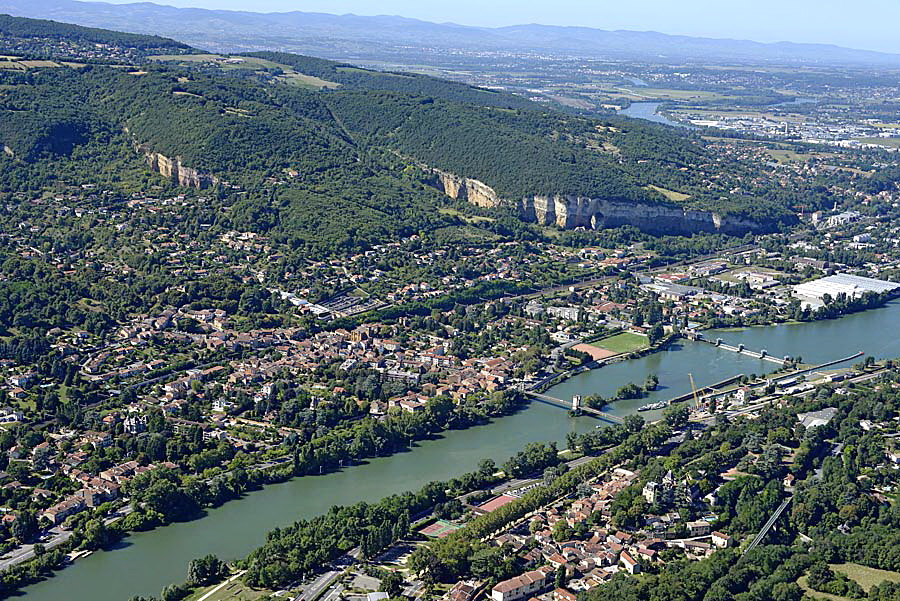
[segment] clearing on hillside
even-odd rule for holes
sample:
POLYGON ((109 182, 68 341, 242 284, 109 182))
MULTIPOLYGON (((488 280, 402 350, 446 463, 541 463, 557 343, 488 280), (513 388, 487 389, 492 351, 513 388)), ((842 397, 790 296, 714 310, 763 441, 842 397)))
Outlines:
POLYGON ((656 191, 662 194, 669 200, 677 202, 682 202, 690 198, 691 195, 664 188, 654 185, 649 185, 648 188, 656 191))
MULTIPOLYGON (((843 574, 858 583, 867 594, 872 587, 886 581, 895 582, 900 582, 900 573, 872 568, 854 563, 828 565, 836 573, 843 574)), ((848 597, 839 596, 812 590, 808 585, 807 576, 805 575, 798 579, 798 584, 809 597, 826 601, 851 601, 848 597)))
POLYGON ((280 69, 283 73, 277 78, 282 82, 301 87, 313 89, 334 89, 340 87, 340 84, 298 72, 292 67, 261 58, 249 56, 233 56, 214 54, 194 54, 190 55, 156 55, 148 58, 159 62, 192 63, 212 63, 223 70, 256 69, 280 69))
POLYGON ((900 582, 900 573, 896 572, 872 568, 854 563, 848 563, 844 564, 830 564, 830 566, 835 572, 842 573, 858 583, 867 593, 874 586, 880 584, 885 581, 896 582, 900 582))

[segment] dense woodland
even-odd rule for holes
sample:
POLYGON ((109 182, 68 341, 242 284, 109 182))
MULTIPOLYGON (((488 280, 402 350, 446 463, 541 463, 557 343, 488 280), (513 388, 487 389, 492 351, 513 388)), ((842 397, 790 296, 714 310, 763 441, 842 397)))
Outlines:
POLYGON ((524 109, 539 110, 539 105, 521 97, 422 75, 408 73, 380 72, 317 58, 286 53, 272 52, 255 52, 246 55, 264 59, 294 68, 302 73, 340 84, 342 90, 365 90, 398 92, 406 95, 441 98, 449 101, 484 106, 513 109, 524 109))
POLYGON ((559 114, 517 97, 427 77, 374 72, 305 57, 265 54, 259 56, 341 84, 337 90, 313 90, 259 79, 255 72, 215 70, 146 63, 137 72, 100 66, 0 72, 0 140, 14 156, 0 161, 0 180, 9 191, 37 190, 60 179, 97 179, 95 165, 116 162, 136 172, 140 153, 159 153, 220 182, 216 194, 227 195, 231 183, 246 189, 234 213, 236 224, 260 231, 282 233, 291 247, 317 245, 339 253, 410 232, 447 225, 434 209, 446 200, 431 188, 430 176, 416 166, 436 167, 484 181, 508 199, 538 194, 584 195, 628 202, 667 204, 674 202, 648 186, 657 185, 690 193, 689 206, 748 216, 771 225, 790 218, 781 199, 732 197, 717 190, 706 190, 695 170, 714 161, 700 142, 662 127, 620 119, 601 122, 559 114))
POLYGON ((53 21, 0 15, 0 34, 24 38, 50 36, 57 38, 62 38, 68 41, 124 46, 140 49, 158 49, 162 48, 188 50, 189 46, 171 39, 162 37, 113 31, 104 29, 86 27, 53 21))

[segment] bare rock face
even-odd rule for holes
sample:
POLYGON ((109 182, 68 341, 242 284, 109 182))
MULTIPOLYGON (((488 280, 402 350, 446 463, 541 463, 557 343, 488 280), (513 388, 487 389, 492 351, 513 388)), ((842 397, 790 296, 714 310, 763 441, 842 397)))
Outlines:
POLYGON ((452 198, 466 200, 481 207, 513 206, 523 220, 544 225, 555 225, 564 229, 583 227, 590 229, 599 229, 630 225, 651 233, 689 234, 701 232, 719 232, 737 235, 766 230, 764 225, 748 219, 719 215, 710 211, 689 209, 673 205, 626 202, 572 195, 541 195, 527 196, 517 201, 502 198, 491 188, 482 182, 433 169, 435 187, 452 198))
POLYGON ((496 207, 504 202, 491 187, 477 180, 462 177, 449 173, 437 170, 432 170, 436 178, 435 186, 449 196, 456 199, 461 199, 482 207, 496 207))
MULTIPOLYGON (((133 139, 132 143, 135 150, 143 155, 151 169, 181 186, 202 189, 207 188, 218 183, 218 179, 212 175, 204 173, 184 165, 181 157, 171 158, 152 150, 147 144, 142 144, 133 139)), ((127 127, 123 131, 130 133, 127 127)))
POLYGON ((180 157, 170 158, 159 153, 145 150, 144 153, 150 167, 164 177, 169 178, 180 186, 201 189, 207 188, 213 185, 217 182, 216 178, 208 174, 201 173, 195 169, 185 166, 180 157))
POLYGON ((626 202, 587 197, 554 195, 550 196, 536 196, 523 198, 518 206, 519 212, 526 220, 546 225, 554 225, 566 229, 581 227, 596 229, 632 225, 644 231, 653 232, 687 234, 701 232, 719 232, 739 235, 747 232, 762 231, 765 226, 751 220, 719 215, 710 211, 691 209, 670 205, 626 202))
POLYGON ((3 152, 7 155, 11 157, 14 157, 15 155, 14 151, 8 146, 3 144, 2 148, 3 152))

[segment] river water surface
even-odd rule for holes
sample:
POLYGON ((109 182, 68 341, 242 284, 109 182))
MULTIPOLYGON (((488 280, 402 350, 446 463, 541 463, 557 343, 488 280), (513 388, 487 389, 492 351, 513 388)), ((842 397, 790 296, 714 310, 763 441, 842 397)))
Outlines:
MULTIPOLYGON (((223 559, 240 558, 264 542, 267 530, 326 512, 331 506, 351 504, 362 500, 373 501, 397 492, 416 489, 430 481, 447 479, 474 469, 482 458, 506 459, 531 441, 563 441, 568 431, 588 432, 600 422, 588 417, 571 418, 564 409, 536 402, 521 411, 487 425, 448 433, 435 440, 420 442, 413 450, 319 477, 305 477, 267 487, 211 511, 202 519, 129 536, 117 550, 97 552, 58 573, 55 577, 25 589, 25 598, 38 600, 125 601, 133 595, 157 595, 166 584, 184 581, 189 560, 214 552, 223 559)), ((660 390, 643 400, 617 402, 607 408, 611 413, 623 416, 635 412, 638 405, 690 392, 688 373, 692 373, 699 388, 737 374, 766 373, 777 365, 717 348, 705 343, 680 341, 665 351, 580 374, 550 389, 549 395, 568 400, 574 394, 611 396, 618 387, 630 382, 641 384, 651 372, 660 378, 660 390)), ((801 355, 805 362, 822 363, 862 351, 880 358, 900 357, 900 300, 882 308, 834 320, 811 323, 709 332, 707 338, 719 337, 732 344, 743 343, 750 350, 766 349, 774 356, 801 355)), ((644 417, 654 420, 660 412, 647 412, 644 417)))
POLYGON ((661 102, 641 101, 643 102, 633 102, 625 109, 618 112, 618 114, 627 116, 633 118, 638 118, 647 120, 658 123, 689 129, 699 129, 695 126, 686 124, 672 120, 657 112, 661 102))

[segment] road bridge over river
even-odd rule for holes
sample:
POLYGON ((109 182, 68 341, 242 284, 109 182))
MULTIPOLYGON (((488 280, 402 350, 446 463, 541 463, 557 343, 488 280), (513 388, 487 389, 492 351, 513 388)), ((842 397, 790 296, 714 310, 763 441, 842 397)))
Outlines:
POLYGON ((542 401, 548 403, 560 406, 591 415, 608 422, 616 424, 624 424, 624 419, 620 417, 589 407, 581 405, 581 397, 577 396, 570 402, 544 394, 531 391, 525 391, 525 395, 542 401))

